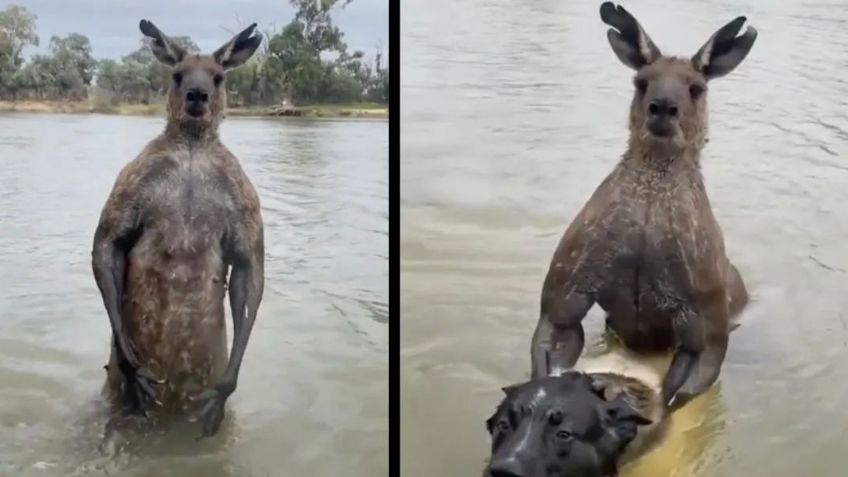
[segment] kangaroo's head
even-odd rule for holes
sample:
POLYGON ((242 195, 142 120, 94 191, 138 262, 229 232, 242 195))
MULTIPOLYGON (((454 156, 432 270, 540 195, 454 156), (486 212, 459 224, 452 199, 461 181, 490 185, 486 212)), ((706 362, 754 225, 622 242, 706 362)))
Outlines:
POLYGON ((184 132, 196 134, 215 129, 221 120, 226 103, 225 77, 226 71, 239 66, 246 62, 254 53, 263 39, 259 33, 254 34, 256 22, 236 35, 210 55, 189 54, 181 47, 170 39, 149 20, 141 20, 139 26, 142 33, 153 40, 151 46, 154 56, 162 63, 170 67, 173 72, 168 93, 168 123, 174 125, 184 132))
POLYGON ((634 82, 635 90, 631 106, 630 118, 631 144, 635 143, 650 151, 655 147, 700 150, 707 139, 707 110, 706 101, 708 81, 726 75, 742 62, 750 50, 757 36, 757 31, 750 25, 742 36, 737 36, 746 20, 744 16, 738 17, 716 31, 690 59, 664 56, 635 18, 622 7, 606 1, 600 8, 601 20, 612 27, 606 34, 613 51, 622 63, 636 71, 634 82))

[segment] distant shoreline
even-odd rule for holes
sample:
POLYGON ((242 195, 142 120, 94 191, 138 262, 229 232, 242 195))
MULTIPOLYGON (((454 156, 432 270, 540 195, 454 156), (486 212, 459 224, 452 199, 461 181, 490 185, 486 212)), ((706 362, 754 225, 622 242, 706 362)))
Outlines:
MULTIPOLYGON (((69 114, 100 114, 150 116, 165 116, 165 104, 135 104, 123 103, 116 105, 98 105, 88 100, 80 101, 0 101, 0 112, 5 113, 11 112, 69 114)), ((367 105, 318 105, 293 108, 286 110, 284 115, 270 107, 227 107, 226 115, 236 117, 262 117, 267 118, 282 117, 298 119, 388 119, 388 106, 365 104, 367 105)))

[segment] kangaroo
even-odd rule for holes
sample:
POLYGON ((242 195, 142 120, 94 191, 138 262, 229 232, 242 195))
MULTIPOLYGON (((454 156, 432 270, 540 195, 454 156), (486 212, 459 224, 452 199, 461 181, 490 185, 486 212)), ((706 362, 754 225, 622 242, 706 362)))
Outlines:
POLYGON ((581 321, 596 302, 606 313, 608 326, 626 347, 639 351, 674 350, 673 360, 662 381, 662 397, 666 406, 680 406, 712 385, 719 375, 728 344, 731 321, 748 303, 748 294, 740 274, 726 257, 722 233, 711 209, 700 168, 701 152, 707 140, 707 83, 732 71, 747 56, 758 32, 750 25, 744 34, 736 36, 747 19, 741 15, 715 32, 691 59, 664 56, 634 17, 622 7, 607 1, 600 6, 601 21, 611 26, 606 35, 614 53, 622 63, 636 71, 629 121, 629 142, 621 159, 567 228, 553 255, 541 292, 540 316, 531 344, 531 375, 539 378, 573 366, 582 352, 585 340, 581 321))
POLYGON ((235 391, 241 365, 264 289, 264 235, 258 195, 236 158, 221 142, 217 132, 225 107, 225 72, 248 61, 262 41, 253 23, 210 55, 189 55, 148 20, 140 20, 140 32, 152 39, 151 50, 159 61, 173 69, 167 97, 168 120, 163 133, 151 140, 137 157, 122 168, 102 211, 93 239, 92 268, 112 329, 112 346, 104 389, 114 404, 129 414, 152 417, 186 413, 193 402, 199 404, 203 438, 217 433, 223 418, 226 400, 235 391), (224 305, 229 270, 229 297, 234 327, 232 346, 228 360, 224 305))

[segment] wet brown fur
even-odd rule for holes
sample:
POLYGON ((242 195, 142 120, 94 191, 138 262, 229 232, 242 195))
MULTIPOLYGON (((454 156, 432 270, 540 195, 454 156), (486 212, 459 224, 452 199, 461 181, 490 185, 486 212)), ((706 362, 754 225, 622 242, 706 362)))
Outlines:
MULTIPOLYGON (((243 254, 261 247, 262 224, 257 194, 236 159, 216 137, 190 147, 166 131, 147 146, 137 158, 126 166, 119 175, 111 196, 104 208, 99 230, 110 230, 120 227, 119 222, 128 220, 127 213, 135 209, 138 221, 144 224, 144 232, 129 254, 122 314, 128 334, 144 366, 151 370, 158 378, 168 380, 157 397, 168 408, 187 404, 186 397, 195 395, 220 378, 227 363, 226 329, 224 319, 224 300, 228 264, 224 260, 226 246, 243 248, 243 254), (244 242, 227 244, 232 239, 244 242)), ((123 377, 112 354, 109 367, 109 385, 115 397, 121 397, 123 377)))
MULTIPOLYGON (((184 106, 184 94, 174 82, 168 92, 168 116, 165 131, 148 143, 141 153, 121 170, 103 209, 95 235, 93 264, 98 285, 107 301, 104 285, 121 268, 109 259, 110 245, 127 252, 123 294, 120 307, 123 332, 138 361, 137 365, 165 382, 155 386, 156 398, 162 405, 145 411, 161 415, 185 412, 204 390, 223 383, 228 365, 224 302, 229 268, 244 264, 252 267, 246 286, 241 278, 238 286, 247 288, 249 333, 256 307, 261 299, 264 252, 262 220, 258 195, 236 158, 221 142, 217 132, 227 102, 223 80, 209 96, 207 113, 201 119, 187 115, 184 106)), ((126 379, 118 363, 120 351, 113 339, 105 390, 118 408, 126 403, 126 379)), ((185 76, 199 72, 212 76, 225 73, 221 64, 210 55, 187 55, 174 64, 174 72, 185 76)), ((225 383, 228 391, 234 390, 240 358, 225 383)))
MULTIPOLYGON (((724 358, 731 319, 747 305, 748 295, 740 274, 726 256, 722 232, 710 206, 700 167, 701 153, 708 135, 706 75, 688 59, 662 56, 656 48, 657 57, 636 65, 635 89, 628 122, 630 133, 627 150, 609 176, 602 182, 566 230, 555 251, 542 290, 539 324, 533 338, 533 376, 546 374, 545 359, 559 359, 568 369, 578 359, 584 340, 580 321, 595 302, 607 312, 607 323, 626 346, 634 350, 658 351, 681 347, 707 359, 714 370, 724 358), (646 128, 648 101, 660 93, 675 98, 679 106, 678 120, 671 137, 657 137, 646 128), (698 96, 689 97, 692 85, 704 91, 698 96)), ((702 392, 704 381, 689 384, 686 392, 702 392)))

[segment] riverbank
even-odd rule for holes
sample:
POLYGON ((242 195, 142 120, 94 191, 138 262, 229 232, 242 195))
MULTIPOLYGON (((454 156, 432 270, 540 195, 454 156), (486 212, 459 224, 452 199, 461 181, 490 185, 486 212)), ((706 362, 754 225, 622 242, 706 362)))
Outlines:
MULTIPOLYGON (((165 115, 165 104, 130 104, 124 103, 116 105, 106 104, 98 104, 94 101, 0 101, 0 112, 22 112, 76 114, 152 115, 165 115)), ((266 107, 235 107, 227 108, 226 114, 230 116, 251 117, 268 117, 281 116, 305 118, 326 118, 330 119, 347 118, 388 119, 388 109, 386 105, 367 103, 345 105, 320 105, 299 107, 282 110, 266 107)))

